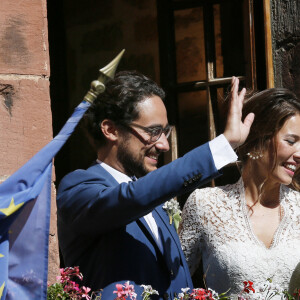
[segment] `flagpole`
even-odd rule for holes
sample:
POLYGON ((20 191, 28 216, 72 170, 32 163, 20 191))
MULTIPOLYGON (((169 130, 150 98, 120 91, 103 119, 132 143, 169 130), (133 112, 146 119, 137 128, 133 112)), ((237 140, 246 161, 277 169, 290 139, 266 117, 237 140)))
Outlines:
POLYGON ((117 68, 122 57, 125 51, 125 49, 123 49, 117 56, 117 57, 107 65, 98 71, 100 72, 98 79, 91 82, 91 87, 89 91, 87 93, 84 98, 85 101, 92 103, 97 98, 99 94, 103 93, 105 90, 105 84, 109 79, 113 79, 117 68))

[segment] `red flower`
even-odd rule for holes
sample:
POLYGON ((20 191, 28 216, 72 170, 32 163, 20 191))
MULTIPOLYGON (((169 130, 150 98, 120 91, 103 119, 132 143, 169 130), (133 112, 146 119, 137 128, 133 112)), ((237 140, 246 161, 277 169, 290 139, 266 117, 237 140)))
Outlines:
POLYGON ((296 289, 294 293, 293 294, 294 298, 298 300, 299 300, 300 296, 300 289, 296 289))
POLYGON ((80 291, 79 284, 78 284, 73 281, 68 281, 68 282, 64 287, 64 291, 67 292, 75 292, 75 293, 80 291))
POLYGON ((126 294, 124 290, 123 289, 123 285, 121 284, 116 284, 117 291, 113 291, 113 293, 117 294, 117 298, 115 299, 122 300, 126 300, 126 294))
POLYGON ((117 291, 113 291, 113 293, 117 294, 117 298, 114 300, 126 300, 128 296, 130 299, 135 300, 137 295, 134 290, 134 286, 129 284, 129 281, 127 281, 124 285, 120 284, 116 284, 117 291))
POLYGON ((251 290, 254 294, 255 293, 255 289, 253 287, 253 282, 251 281, 245 281, 243 282, 244 286, 243 292, 250 293, 251 290))
POLYGON ((206 290, 201 288, 197 289, 193 289, 193 292, 189 295, 193 297, 190 299, 200 300, 213 299, 211 291, 206 290))
POLYGON ((63 283, 67 282, 74 276, 78 277, 81 281, 83 278, 83 277, 79 270, 79 266, 78 268, 77 266, 73 268, 71 267, 66 267, 65 269, 61 268, 60 271, 61 276, 57 276, 56 278, 61 282, 59 283, 63 283))
POLYGON ((127 297, 129 296, 131 300, 132 299, 136 299, 137 294, 135 293, 134 289, 134 285, 130 285, 128 280, 124 285, 125 292, 127 297))

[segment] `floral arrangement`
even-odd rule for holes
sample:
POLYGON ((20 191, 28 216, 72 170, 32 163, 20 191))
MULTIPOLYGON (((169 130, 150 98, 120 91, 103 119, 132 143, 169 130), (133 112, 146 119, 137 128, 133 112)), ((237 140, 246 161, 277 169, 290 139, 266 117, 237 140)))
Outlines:
POLYGON ((254 289, 253 282, 249 281, 244 281, 243 284, 244 284, 244 288, 240 294, 238 296, 238 300, 268 300, 272 298, 277 295, 282 299, 293 300, 299 300, 299 292, 300 290, 295 291, 294 295, 290 295, 287 291, 283 289, 279 286, 273 283, 271 279, 267 279, 267 281, 266 282, 259 285, 254 289))
MULTIPOLYGON (((60 276, 57 277, 58 282, 48 286, 47 293, 47 300, 78 300, 82 299, 89 300, 101 300, 101 291, 91 291, 91 288, 83 286, 81 287, 75 280, 83 281, 83 276, 80 272, 78 267, 69 267, 65 268, 60 268, 60 276)), ((115 300, 125 300, 127 299, 136 300, 137 295, 134 290, 134 286, 128 281, 124 284, 116 284, 116 290, 112 293, 116 295, 115 300)), ((158 295, 158 292, 149 285, 140 285, 144 290, 142 294, 142 300, 151 300, 150 296, 155 294, 158 295)))
POLYGON ((164 203, 163 208, 167 213, 169 217, 170 225, 174 222, 174 225, 177 232, 178 232, 179 224, 181 220, 181 213, 180 206, 177 200, 173 198, 172 199, 164 203))
POLYGON ((220 295, 211 289, 196 288, 194 289, 190 292, 190 288, 181 288, 182 292, 178 294, 178 297, 175 297, 174 300, 190 300, 194 299, 205 300, 207 299, 212 300, 218 299, 219 300, 223 299, 222 300, 228 299, 230 298, 225 296, 226 293, 220 294, 220 295))
MULTIPOLYGON (((66 300, 73 299, 71 300, 84 299, 89 300, 92 298, 89 294, 92 290, 88 287, 82 286, 81 288, 75 280, 79 280, 82 281, 83 277, 79 270, 79 267, 68 267, 64 269, 62 267, 60 270, 60 276, 57 276, 57 280, 60 282, 48 286, 47 295, 47 300, 55 300, 59 299, 66 300)), ((101 298, 94 297, 94 299, 100 300, 101 298)))
MULTIPOLYGON (((182 288, 180 293, 174 296, 173 300, 269 300, 277 295, 283 300, 300 300, 300 289, 296 290, 294 294, 292 295, 275 284, 273 284, 270 278, 266 282, 255 287, 252 281, 244 281, 243 283, 244 287, 239 294, 233 297, 231 296, 226 296, 229 290, 224 293, 220 294, 209 288, 208 289, 198 288, 190 290, 190 288, 182 288)), ((47 296, 47 300, 55 300, 59 299, 64 300, 75 300, 79 299, 92 300, 101 300, 101 295, 100 291, 92 292, 90 288, 84 286, 80 287, 74 280, 78 280, 82 281, 83 277, 78 267, 70 268, 60 269, 60 276, 56 277, 59 282, 48 286, 47 296)), ((114 300, 137 300, 137 294, 135 293, 134 286, 128 281, 123 284, 116 284, 116 290, 112 293, 116 295, 114 300)), ((141 285, 143 292, 141 296, 141 300, 151 300, 151 295, 158 295, 160 294, 149 285, 141 285)))
POLYGON ((243 283, 244 287, 238 295, 234 296, 229 296, 225 295, 230 291, 220 294, 208 288, 207 290, 200 288, 194 289, 189 293, 190 288, 181 289, 183 293, 179 293, 177 298, 176 296, 173 300, 190 300, 194 299, 205 300, 207 299, 212 300, 228 300, 232 299, 241 300, 269 300, 277 295, 283 300, 299 300, 300 294, 300 289, 296 290, 294 294, 292 295, 275 284, 273 284, 271 279, 268 279, 266 282, 254 288, 254 285, 252 281, 244 281, 243 283))

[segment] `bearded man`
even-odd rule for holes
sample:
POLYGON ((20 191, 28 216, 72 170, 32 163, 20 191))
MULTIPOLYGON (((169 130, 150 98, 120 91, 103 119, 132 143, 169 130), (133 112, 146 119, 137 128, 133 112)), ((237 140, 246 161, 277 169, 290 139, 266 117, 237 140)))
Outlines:
POLYGON ((136 72, 121 72, 106 84, 106 90, 94 102, 86 114, 87 130, 97 150, 97 160, 88 170, 77 170, 64 177, 59 187, 57 200, 58 214, 58 229, 60 248, 66 266, 79 266, 84 278, 84 284, 95 290, 103 289, 102 300, 115 299, 116 284, 128 281, 134 285, 139 299, 141 294, 140 285, 150 285, 159 292, 159 296, 152 296, 152 299, 173 299, 175 295, 181 292, 181 288, 192 287, 192 281, 176 231, 162 205, 173 197, 189 192, 220 175, 219 170, 228 163, 235 161, 236 156, 232 148, 242 144, 246 138, 253 120, 253 115, 249 115, 242 123, 241 118, 242 101, 245 91, 238 94, 238 78, 233 79, 232 97, 227 124, 224 134, 209 142, 191 151, 182 157, 165 166, 157 169, 158 158, 160 154, 169 150, 168 137, 173 127, 168 124, 166 108, 163 102, 165 94, 157 84, 148 78, 136 72))

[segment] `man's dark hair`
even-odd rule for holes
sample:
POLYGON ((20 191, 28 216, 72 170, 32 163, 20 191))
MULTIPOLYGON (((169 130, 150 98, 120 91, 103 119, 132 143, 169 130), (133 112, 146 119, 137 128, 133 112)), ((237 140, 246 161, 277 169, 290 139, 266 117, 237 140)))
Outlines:
POLYGON ((139 113, 137 104, 141 102, 147 98, 155 95, 164 100, 165 94, 163 90, 151 79, 135 71, 123 71, 116 74, 114 79, 109 80, 106 84, 106 88, 104 93, 100 94, 87 111, 84 118, 87 131, 93 141, 94 146, 97 148, 105 143, 105 139, 101 130, 100 125, 103 120, 106 119, 112 120, 117 125, 128 125, 139 117, 139 113))

